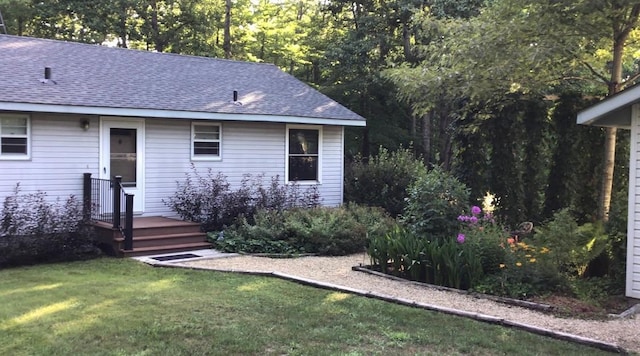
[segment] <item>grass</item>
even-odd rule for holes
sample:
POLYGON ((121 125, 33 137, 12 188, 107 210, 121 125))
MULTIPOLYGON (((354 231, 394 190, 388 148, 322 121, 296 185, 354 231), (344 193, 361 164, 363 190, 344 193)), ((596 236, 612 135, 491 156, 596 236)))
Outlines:
POLYGON ((506 328, 331 291, 320 290, 276 279, 205 271, 153 268, 131 260, 105 258, 89 261, 46 265, 0 270, 0 355, 208 355, 287 354, 291 355, 458 354, 489 355, 505 354, 540 355, 571 355, 600 354, 599 350, 506 328))

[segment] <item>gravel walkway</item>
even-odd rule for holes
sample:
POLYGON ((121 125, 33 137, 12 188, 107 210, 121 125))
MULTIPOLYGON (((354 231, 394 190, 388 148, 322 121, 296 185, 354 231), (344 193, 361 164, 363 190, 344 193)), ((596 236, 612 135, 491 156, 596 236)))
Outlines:
POLYGON ((353 271, 351 267, 369 264, 369 260, 365 253, 342 257, 308 257, 281 259, 247 256, 207 259, 174 264, 183 266, 228 271, 259 272, 278 272, 313 280, 365 291, 371 291, 391 296, 463 311, 479 313, 517 322, 616 344, 631 352, 640 353, 640 314, 624 319, 613 319, 600 321, 560 318, 523 308, 508 305, 453 292, 443 291, 400 281, 396 281, 362 272, 353 271))

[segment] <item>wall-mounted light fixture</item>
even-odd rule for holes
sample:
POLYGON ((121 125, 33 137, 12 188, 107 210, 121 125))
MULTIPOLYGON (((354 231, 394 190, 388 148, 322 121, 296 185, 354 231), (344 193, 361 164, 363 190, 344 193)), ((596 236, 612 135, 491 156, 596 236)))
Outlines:
POLYGON ((85 131, 89 130, 90 126, 90 121, 87 119, 82 119, 80 123, 81 128, 85 131))

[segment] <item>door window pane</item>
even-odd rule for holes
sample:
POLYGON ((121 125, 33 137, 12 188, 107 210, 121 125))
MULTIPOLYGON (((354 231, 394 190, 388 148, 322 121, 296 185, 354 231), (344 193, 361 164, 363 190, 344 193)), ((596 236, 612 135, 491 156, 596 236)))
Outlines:
POLYGON ((137 153, 136 150, 137 145, 136 138, 137 136, 136 129, 132 129, 110 128, 110 166, 112 178, 116 176, 122 176, 122 182, 124 187, 136 187, 136 182, 137 153))

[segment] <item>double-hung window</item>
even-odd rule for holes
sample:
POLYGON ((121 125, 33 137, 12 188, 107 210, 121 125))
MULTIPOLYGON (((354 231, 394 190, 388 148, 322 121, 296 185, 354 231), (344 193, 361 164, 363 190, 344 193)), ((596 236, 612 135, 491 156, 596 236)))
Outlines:
POLYGON ((322 130, 320 126, 293 126, 287 126, 287 163, 286 165, 288 182, 298 182, 319 183, 321 172, 321 158, 320 154, 321 150, 322 134, 322 130))
POLYGON ((220 124, 216 123, 193 122, 192 125, 191 156, 193 160, 221 160, 221 153, 222 133, 220 124))
POLYGON ((28 159, 30 154, 30 120, 29 116, 21 114, 0 114, 0 159, 28 159))

